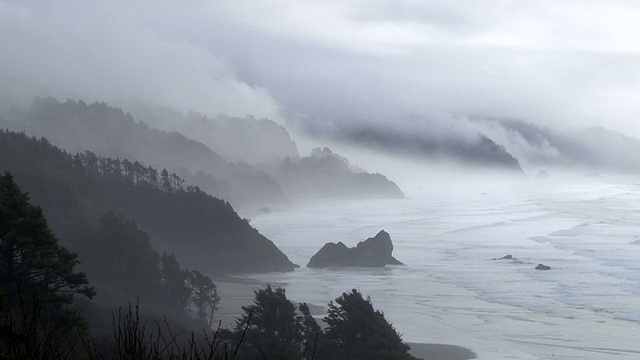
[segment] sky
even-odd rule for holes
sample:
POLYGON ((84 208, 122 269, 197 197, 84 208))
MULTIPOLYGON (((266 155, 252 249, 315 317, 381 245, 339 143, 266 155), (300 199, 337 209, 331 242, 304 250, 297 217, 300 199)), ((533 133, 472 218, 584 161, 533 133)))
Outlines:
POLYGON ((327 125, 345 122, 379 122, 409 125, 416 114, 443 118, 484 117, 518 119, 549 126, 578 127, 600 125, 640 137, 640 28, 640 5, 635 1, 564 1, 550 0, 528 1, 489 0, 451 1, 429 0, 387 1, 309 0, 285 1, 201 0, 79 1, 0 0, 0 94, 6 97, 33 94, 107 101, 131 97, 210 115, 224 113, 234 116, 254 115, 285 122, 327 125))

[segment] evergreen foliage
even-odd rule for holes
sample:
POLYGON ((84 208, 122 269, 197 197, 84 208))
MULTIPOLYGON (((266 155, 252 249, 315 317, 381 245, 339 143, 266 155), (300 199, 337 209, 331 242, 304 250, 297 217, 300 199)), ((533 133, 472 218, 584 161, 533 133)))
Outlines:
POLYGON ((395 329, 384 317, 383 313, 374 309, 369 298, 363 298, 362 294, 355 289, 348 293, 344 293, 329 304, 328 314, 324 319, 328 326, 325 334, 331 343, 334 356, 339 359, 367 360, 371 359, 408 360, 415 358, 408 353, 410 348, 407 344, 403 343, 400 335, 395 329))
MULTIPOLYGON (((73 153, 88 151, 105 157, 125 159, 135 159, 158 168, 167 167, 169 172, 173 171, 214 196, 229 200, 235 205, 260 204, 287 201, 285 196, 277 183, 265 173, 248 165, 238 166, 230 163, 217 153, 201 142, 190 139, 177 132, 164 131, 151 127, 143 122, 137 122, 130 113, 125 113, 122 109, 98 102, 88 104, 81 100, 77 101, 70 99, 62 102, 50 97, 36 98, 28 109, 15 108, 0 115, 0 128, 7 128, 16 131, 25 131, 28 135, 44 136, 55 145, 73 153)), ((251 142, 241 143, 244 148, 250 147, 251 142)), ((238 146, 238 138, 230 138, 238 146)), ((148 119, 156 123, 159 119, 148 119)))
POLYGON ((146 300, 157 298, 160 286, 159 259, 158 253, 151 247, 148 234, 138 228, 134 222, 122 220, 110 211, 101 218, 97 230, 86 229, 85 232, 90 238, 77 244, 78 252, 84 261, 82 267, 90 276, 92 283, 99 287, 107 287, 111 290, 117 290, 130 299, 141 298, 146 300))
POLYGON ((271 175, 279 182, 286 193, 294 198, 342 198, 403 198, 404 195, 397 185, 380 174, 373 174, 353 170, 346 159, 336 154, 330 153, 330 155, 320 156, 310 156, 299 159, 286 159, 275 169, 271 171, 271 175))
POLYGON ((161 276, 163 296, 167 305, 175 311, 183 313, 187 311, 192 292, 191 281, 193 276, 190 271, 182 269, 174 254, 169 255, 165 252, 161 257, 160 261, 161 267, 161 276))
MULTIPOLYGON (((0 349, 8 349, 19 358, 65 358, 77 345, 78 336, 68 330, 82 322, 68 310, 76 293, 91 298, 96 294, 84 274, 76 271, 79 256, 58 244, 55 233, 80 254, 81 266, 90 276, 93 285, 107 294, 122 294, 126 300, 144 296, 155 310, 197 318, 201 324, 211 326, 219 300, 215 283, 203 273, 182 268, 179 262, 180 256, 191 260, 189 264, 204 270, 244 271, 289 270, 294 266, 270 241, 259 234, 237 215, 229 204, 206 194, 165 169, 160 171, 136 161, 105 158, 90 152, 71 155, 56 148, 45 139, 30 138, 23 134, 0 131, 0 171, 12 170, 20 184, 30 191, 35 206, 9 173, 0 177, 0 349), (177 251, 178 255, 165 251, 160 255, 154 247, 177 251)), ((323 331, 304 303, 297 306, 286 298, 285 289, 268 287, 255 292, 254 304, 243 308, 244 314, 238 319, 232 337, 239 346, 232 352, 231 358, 258 359, 413 359, 393 326, 356 290, 344 294, 329 305, 329 313, 324 319, 328 329, 323 331)), ((143 326, 130 315, 124 319, 126 329, 114 327, 115 344, 109 350, 127 357, 142 348, 158 352, 160 341, 146 337, 143 326)), ((204 350, 192 335, 190 346, 215 355, 223 344, 216 339, 202 342, 216 345, 204 350)), ((97 359, 106 355, 99 347, 88 346, 97 359)), ((167 349, 177 345, 170 339, 167 349)))
POLYGON ((253 305, 243 307, 244 314, 236 320, 236 332, 237 336, 244 334, 242 353, 242 358, 251 359, 304 359, 311 358, 308 349, 307 339, 312 337, 310 332, 320 330, 317 324, 309 328, 309 318, 308 307, 304 304, 306 314, 299 315, 296 306, 286 298, 285 290, 279 287, 274 290, 270 285, 266 288, 256 291, 253 305))
MULTIPOLYGON (((72 294, 81 294, 91 299, 95 294, 84 273, 76 272, 74 268, 78 263, 76 254, 57 244, 56 238, 49 229, 41 209, 30 204, 28 195, 22 192, 8 172, 0 179, 0 333, 6 328, 30 338, 45 332, 54 333, 84 324, 69 306, 73 301, 72 294), (31 319, 27 322, 19 321, 17 327, 15 318, 31 319), (33 326, 25 326, 33 321, 33 326), (32 335, 23 335, 35 331, 32 335)), ((134 222, 122 220, 112 213, 106 213, 95 231, 89 227, 83 235, 88 240, 81 243, 82 254, 85 261, 84 269, 91 274, 95 285, 109 295, 119 294, 122 302, 141 297, 147 299, 151 310, 167 308, 176 313, 193 316, 210 326, 219 299, 215 285, 209 277, 200 273, 182 269, 175 256, 164 253, 161 258, 150 245, 148 234, 138 228, 134 222)))
POLYGON ((56 238, 49 228, 42 211, 39 207, 31 205, 29 197, 15 182, 11 174, 7 173, 0 177, 0 294, 10 310, 18 306, 19 298, 29 301, 35 298, 44 306, 73 303, 73 294, 81 294, 91 298, 95 293, 89 285, 85 274, 73 270, 78 263, 76 254, 59 245, 56 238))
POLYGON ((191 297, 191 301, 195 310, 198 319, 207 323, 210 328, 213 324, 213 317, 218 305, 220 299, 217 293, 217 288, 214 282, 208 277, 202 274, 198 271, 193 271, 191 278, 192 293, 191 297))
POLYGON ((190 265, 202 271, 218 273, 280 271, 292 270, 294 266, 276 246, 239 217, 228 202, 211 197, 195 186, 186 185, 183 179, 166 171, 160 171, 136 161, 106 158, 87 152, 73 156, 55 147, 45 139, 30 138, 23 134, 0 130, 0 171, 11 171, 19 183, 30 192, 34 203, 42 207, 54 231, 65 245, 75 245, 87 240, 83 239, 87 226, 97 222, 106 212, 112 212, 123 218, 130 219, 149 234, 155 248, 175 254, 178 260, 189 260, 190 265))
POLYGON ((243 307, 244 314, 236 320, 234 341, 243 340, 243 346, 240 353, 242 359, 307 359, 330 360, 352 359, 417 360, 408 353, 410 347, 402 341, 401 337, 380 311, 374 309, 369 299, 365 299, 356 289, 349 293, 344 293, 333 302, 329 302, 329 311, 323 320, 327 327, 324 332, 318 323, 311 315, 308 305, 304 303, 297 306, 287 299, 284 288, 267 288, 256 291, 253 305, 243 307))
POLYGON ((74 338, 77 338, 76 330, 84 333, 85 325, 71 306, 75 293, 91 299, 95 294, 84 273, 78 272, 74 269, 78 263, 76 254, 59 245, 56 238, 49 228, 42 211, 39 207, 31 205, 28 194, 22 192, 10 173, 0 176, 0 358, 59 358, 74 346, 74 338))

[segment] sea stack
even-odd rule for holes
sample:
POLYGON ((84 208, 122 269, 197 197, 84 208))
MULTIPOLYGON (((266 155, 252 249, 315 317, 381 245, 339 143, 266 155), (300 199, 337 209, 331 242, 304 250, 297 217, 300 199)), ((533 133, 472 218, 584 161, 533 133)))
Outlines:
POLYGON ((386 265, 404 265, 392 256, 393 246, 390 236, 386 231, 382 230, 374 237, 358 243, 355 248, 349 248, 342 242, 325 244, 311 259, 306 267, 313 268, 340 267, 383 267, 386 265))

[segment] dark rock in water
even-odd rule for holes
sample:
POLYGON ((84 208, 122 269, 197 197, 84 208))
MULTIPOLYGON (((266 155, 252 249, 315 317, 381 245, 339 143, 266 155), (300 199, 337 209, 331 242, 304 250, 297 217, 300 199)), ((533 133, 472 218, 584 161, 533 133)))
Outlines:
POLYGON ((509 255, 506 255, 500 258, 494 258, 494 260, 516 260, 516 258, 514 258, 511 254, 507 254, 509 255))
POLYGON ((258 211, 263 214, 269 214, 271 213, 271 209, 268 207, 261 207, 258 211))
POLYGON ((545 170, 541 170, 537 173, 536 178, 539 179, 549 179, 550 177, 549 173, 545 170))
POLYGON ((350 249, 342 241, 337 243, 326 243, 311 259, 307 265, 307 267, 315 268, 319 268, 331 266, 346 266, 350 262, 352 255, 351 257, 350 249))
POLYGON ((311 259, 307 265, 308 268, 343 267, 383 267, 386 265, 404 265, 392 256, 393 246, 392 242, 388 233, 383 230, 374 237, 358 243, 355 248, 349 248, 342 242, 325 244, 311 259))
POLYGON ((538 270, 549 270, 552 268, 543 264, 538 264, 535 269, 538 270))

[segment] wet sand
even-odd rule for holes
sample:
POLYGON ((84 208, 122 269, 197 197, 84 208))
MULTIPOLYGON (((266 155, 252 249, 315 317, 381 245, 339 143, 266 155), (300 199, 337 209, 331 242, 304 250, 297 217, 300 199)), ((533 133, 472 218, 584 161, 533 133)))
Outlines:
POLYGON ((476 358, 476 354, 469 349, 456 345, 438 344, 416 343, 408 343, 411 348, 410 353, 417 358, 428 360, 468 360, 476 358))

